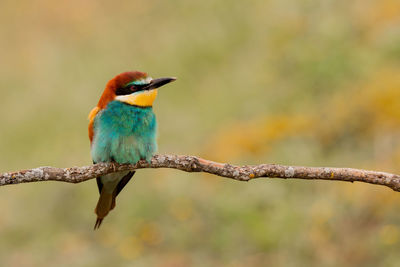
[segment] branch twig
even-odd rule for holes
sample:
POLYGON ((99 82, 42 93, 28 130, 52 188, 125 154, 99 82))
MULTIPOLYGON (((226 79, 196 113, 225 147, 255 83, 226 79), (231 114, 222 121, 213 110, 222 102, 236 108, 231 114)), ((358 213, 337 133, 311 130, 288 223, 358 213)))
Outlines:
POLYGON ((281 178, 286 179, 290 178, 295 179, 343 181, 351 182, 355 181, 386 186, 396 191, 400 192, 400 175, 383 172, 371 171, 358 169, 346 168, 312 167, 292 166, 288 166, 273 164, 265 164, 250 166, 237 166, 219 163, 192 156, 164 155, 156 155, 152 159, 150 164, 144 161, 141 161, 134 165, 110 163, 101 163, 90 166, 66 168, 42 167, 14 172, 0 174, 0 186, 4 185, 44 181, 59 181, 73 183, 78 183, 106 174, 119 171, 147 168, 171 168, 189 172, 204 172, 240 181, 247 181, 257 178, 281 178))

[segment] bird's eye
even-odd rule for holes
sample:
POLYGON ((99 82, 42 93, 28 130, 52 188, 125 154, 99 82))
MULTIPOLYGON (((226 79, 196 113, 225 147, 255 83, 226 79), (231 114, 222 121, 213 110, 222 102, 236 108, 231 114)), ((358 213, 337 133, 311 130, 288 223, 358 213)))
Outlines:
POLYGON ((130 94, 135 91, 136 91, 135 87, 133 86, 129 86, 125 87, 121 87, 116 90, 116 95, 126 95, 130 94))
POLYGON ((118 88, 116 91, 116 95, 127 95, 138 91, 145 90, 145 88, 149 85, 144 83, 142 84, 129 84, 123 87, 118 88))
POLYGON ((147 85, 148 84, 136 84, 132 86, 134 91, 140 91, 144 89, 147 85))

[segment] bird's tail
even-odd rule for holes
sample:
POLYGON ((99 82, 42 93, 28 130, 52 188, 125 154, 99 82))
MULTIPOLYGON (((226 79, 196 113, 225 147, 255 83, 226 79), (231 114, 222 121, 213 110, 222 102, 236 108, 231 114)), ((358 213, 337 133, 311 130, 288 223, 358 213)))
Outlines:
POLYGON ((94 226, 94 230, 98 229, 100 226, 104 218, 106 217, 110 210, 112 210, 115 206, 115 193, 112 193, 106 192, 105 188, 103 188, 100 195, 97 205, 95 209, 95 214, 96 212, 97 216, 96 222, 94 226))

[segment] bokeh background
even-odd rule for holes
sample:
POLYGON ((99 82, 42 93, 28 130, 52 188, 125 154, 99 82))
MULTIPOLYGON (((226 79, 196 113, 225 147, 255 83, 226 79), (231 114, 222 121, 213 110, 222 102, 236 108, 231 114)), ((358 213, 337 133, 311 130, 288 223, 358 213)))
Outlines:
MULTIPOLYGON (((4 172, 41 166, 71 167, 91 164, 87 134, 87 114, 96 104, 107 81, 120 72, 137 69, 150 73, 152 77, 177 76, 179 81, 161 89, 154 108, 159 122, 159 153, 193 154, 213 160, 238 164, 276 163, 297 165, 353 167, 400 173, 400 2, 396 0, 314 1, 310 0, 194 1, 177 0, 93 1, 19 1, 3 0, 0 4, 0 171, 4 172)), ((57 182, 37 183, 0 187, 0 266, 267 266, 398 266, 400 259, 400 194, 380 186, 321 181, 267 180, 263 179, 242 183, 203 174, 189 174, 173 170, 140 170, 119 198, 117 206, 97 232, 91 230, 95 221, 94 208, 99 195, 94 180, 75 185, 57 182)))

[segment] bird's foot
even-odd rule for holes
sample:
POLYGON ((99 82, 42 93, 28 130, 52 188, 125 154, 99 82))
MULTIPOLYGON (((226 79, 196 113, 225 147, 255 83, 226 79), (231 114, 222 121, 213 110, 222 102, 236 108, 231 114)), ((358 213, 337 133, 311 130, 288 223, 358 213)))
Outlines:
POLYGON ((117 163, 115 162, 111 162, 111 166, 113 170, 113 172, 116 172, 117 170, 117 163))
POLYGON ((148 164, 151 164, 151 161, 152 157, 142 157, 141 156, 140 161, 145 162, 148 164))

